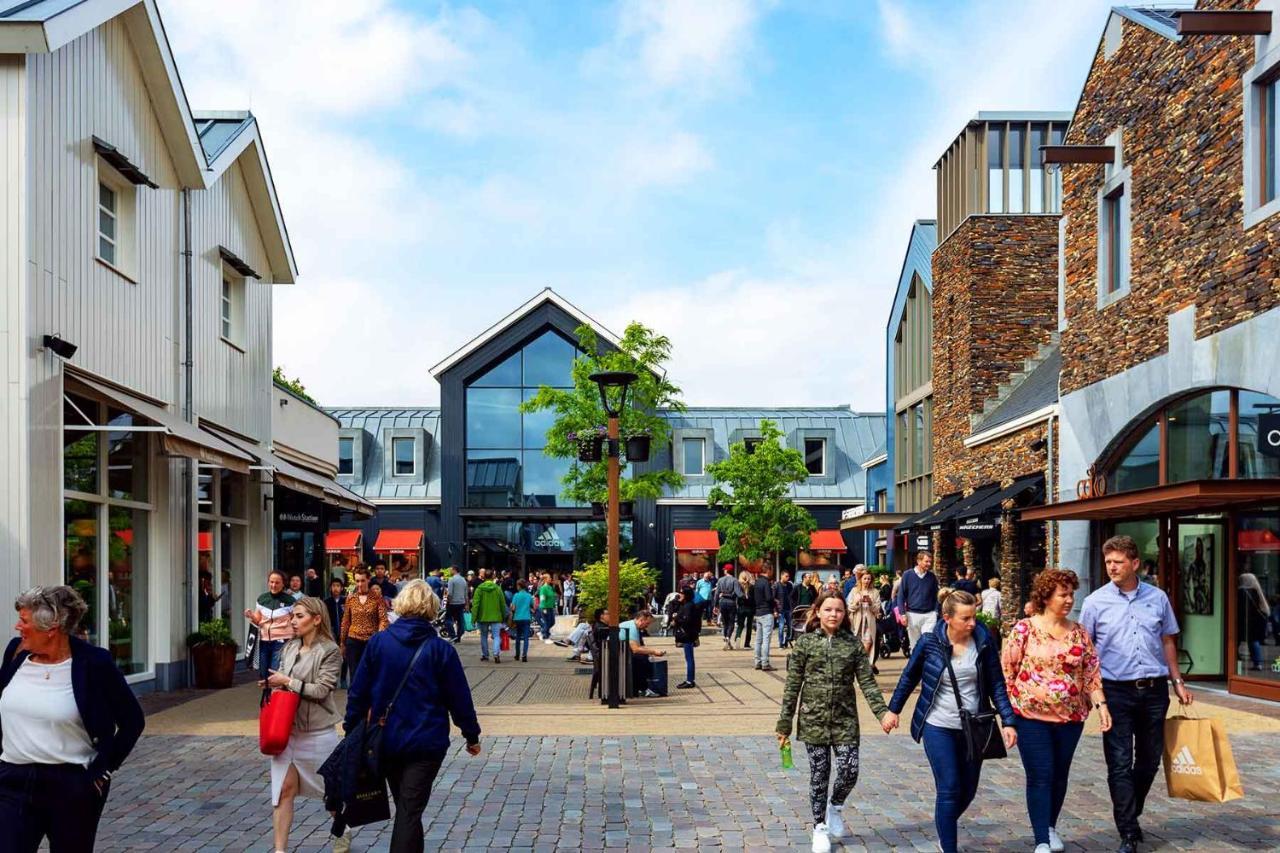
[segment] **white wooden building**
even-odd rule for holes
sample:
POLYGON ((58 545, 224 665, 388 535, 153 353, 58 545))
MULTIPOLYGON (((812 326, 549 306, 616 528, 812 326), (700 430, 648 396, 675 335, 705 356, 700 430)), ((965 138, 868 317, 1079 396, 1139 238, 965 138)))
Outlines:
POLYGON ((272 287, 294 284, 297 270, 256 120, 250 113, 194 113, 188 105, 154 0, 0 0, 0 384, 0 608, 30 585, 72 582, 90 600, 89 640, 110 648, 137 689, 175 687, 186 678, 184 636, 197 626, 199 573, 206 570, 238 637, 243 635, 242 610, 259 594, 272 560, 272 490, 313 479, 310 489, 355 509, 359 499, 341 494, 325 464, 299 470, 272 453, 272 287))

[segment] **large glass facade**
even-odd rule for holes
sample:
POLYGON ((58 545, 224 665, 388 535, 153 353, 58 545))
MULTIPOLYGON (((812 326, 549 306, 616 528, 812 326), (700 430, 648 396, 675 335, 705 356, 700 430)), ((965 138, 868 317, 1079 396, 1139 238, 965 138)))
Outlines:
POLYGON ((1243 478, 1280 478, 1280 456, 1269 455, 1270 448, 1259 434, 1259 418, 1269 415, 1280 415, 1280 400, 1265 394, 1243 390, 1238 393, 1238 438, 1239 476, 1243 478))
POLYGON ((1230 391, 1221 390, 1186 398, 1169 406, 1167 410, 1168 431, 1167 482, 1172 483, 1206 479, 1225 478, 1229 477, 1228 458, 1230 408, 1230 391))
POLYGON ((988 128, 986 141, 988 160, 988 200, 987 211, 993 213, 1000 213, 1005 212, 1004 201, 1005 197, 1004 176, 1004 130, 1002 126, 993 125, 988 128))
POLYGON ((466 392, 467 507, 550 507, 570 505, 560 496, 562 480, 572 466, 571 460, 548 457, 544 452, 548 432, 555 422, 555 412, 547 411, 525 414, 520 411, 521 404, 535 395, 540 387, 572 388, 572 365, 578 349, 555 331, 547 331, 471 382, 466 392))
POLYGON ((1237 641, 1235 674, 1280 683, 1280 507, 1268 507, 1240 517, 1237 538, 1238 575, 1234 594, 1236 598, 1236 637, 1237 641))
POLYGON ((150 454, 148 434, 135 430, 134 416, 82 395, 65 394, 63 407, 64 489, 63 509, 64 581, 79 592, 89 607, 78 632, 82 639, 109 650, 117 666, 127 675, 148 670, 147 612, 148 578, 146 558, 148 549, 150 512, 148 480, 150 454))

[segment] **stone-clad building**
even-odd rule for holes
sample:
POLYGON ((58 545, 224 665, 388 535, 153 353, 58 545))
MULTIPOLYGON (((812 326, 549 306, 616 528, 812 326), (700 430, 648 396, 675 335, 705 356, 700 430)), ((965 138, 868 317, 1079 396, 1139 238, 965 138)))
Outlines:
POLYGON ((932 506, 901 524, 910 551, 929 546, 945 580, 961 562, 971 568, 984 586, 989 578, 999 576, 1011 602, 1019 600, 1024 576, 1045 566, 1045 525, 1017 525, 1012 509, 1038 500, 1045 485, 1057 388, 1057 269, 1059 185, 1041 162, 1040 147, 1060 141, 1066 129, 1069 113, 978 113, 937 164, 939 216, 938 245, 932 256, 932 506))
POLYGON ((1206 18, 1204 12, 1222 10, 1275 12, 1277 2, 1200 2, 1195 14, 1116 8, 1108 18, 1062 151, 1054 156, 1063 163, 1063 280, 1061 298, 1061 476, 1053 504, 1027 512, 1024 517, 1061 520, 1062 563, 1079 571, 1084 592, 1105 582, 1098 545, 1110 534, 1131 534, 1147 560, 1147 576, 1169 593, 1181 622, 1180 655, 1187 678, 1227 679, 1233 692, 1280 699, 1280 653, 1260 629, 1263 598, 1280 605, 1280 269, 1280 211, 1275 152, 1280 38, 1271 15, 1206 18), (1259 22, 1264 35, 1227 34, 1259 22), (1180 29, 1217 32, 1180 35, 1180 29))

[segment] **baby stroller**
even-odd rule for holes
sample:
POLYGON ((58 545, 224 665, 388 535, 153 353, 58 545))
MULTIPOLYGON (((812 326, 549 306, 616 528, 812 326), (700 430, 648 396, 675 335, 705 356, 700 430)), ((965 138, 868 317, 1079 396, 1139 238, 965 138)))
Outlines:
POLYGON ((671 633, 674 620, 679 608, 679 596, 677 592, 673 592, 668 594, 664 600, 661 616, 661 621, 660 636, 667 636, 671 633))
POLYGON ((810 609, 809 606, 800 606, 793 609, 789 615, 790 623, 790 630, 789 641, 794 639, 797 635, 806 632, 806 619, 810 609))
POLYGON ((883 614, 877 621, 877 647, 878 657, 884 659, 899 651, 906 653, 903 641, 903 631, 894 614, 892 602, 883 602, 882 607, 883 614))

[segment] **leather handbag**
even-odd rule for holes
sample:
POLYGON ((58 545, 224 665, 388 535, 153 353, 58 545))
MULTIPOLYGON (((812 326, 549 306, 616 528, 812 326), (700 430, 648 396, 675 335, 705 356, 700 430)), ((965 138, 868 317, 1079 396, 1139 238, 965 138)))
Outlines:
POLYGON ((267 692, 260 708, 259 721, 259 747, 262 754, 272 756, 281 754, 288 744, 294 721, 300 702, 300 694, 285 690, 278 689, 267 692))
POLYGON ((1001 722, 997 714, 992 711, 969 712, 963 705, 959 688, 949 656, 949 647, 944 647, 944 653, 948 654, 946 665, 959 713, 966 754, 966 761, 971 762, 982 760, 1007 758, 1007 753, 1001 729, 1001 722))

